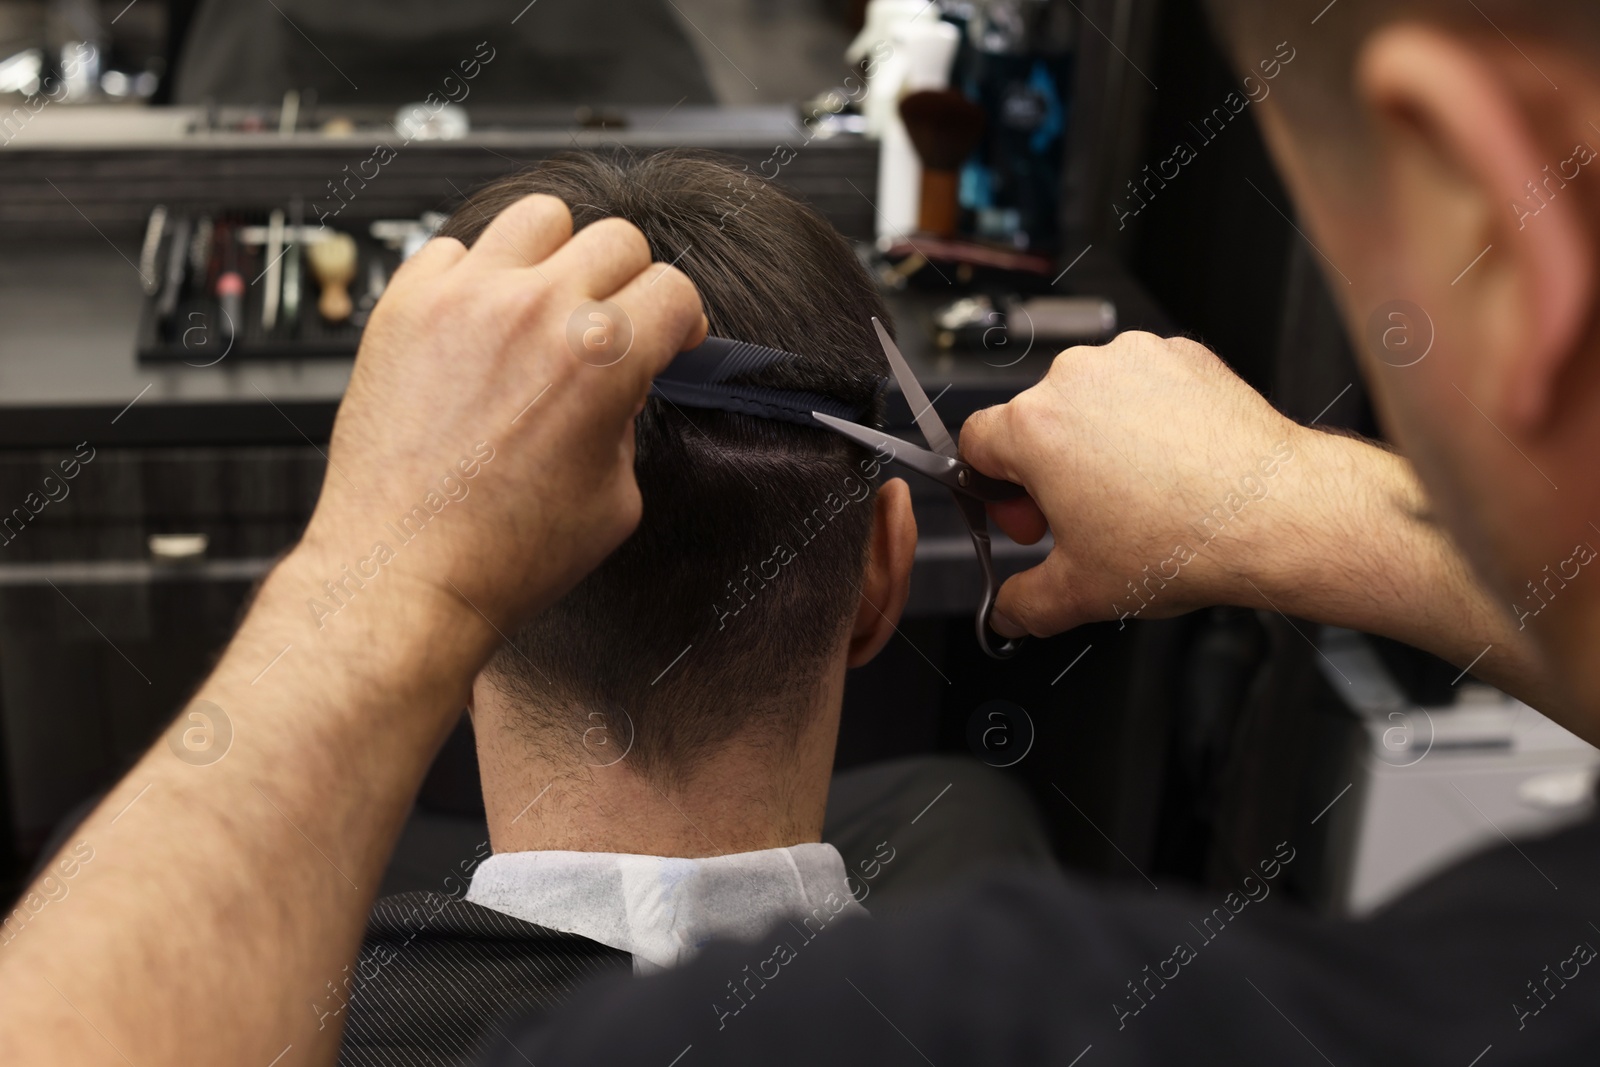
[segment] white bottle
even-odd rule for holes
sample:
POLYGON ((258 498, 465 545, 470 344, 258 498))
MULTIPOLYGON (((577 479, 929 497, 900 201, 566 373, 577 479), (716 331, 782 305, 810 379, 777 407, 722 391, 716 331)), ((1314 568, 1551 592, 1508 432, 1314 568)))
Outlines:
POLYGON ((922 165, 899 113, 899 101, 906 93, 946 88, 959 41, 959 31, 949 22, 914 19, 900 22, 893 28, 890 39, 894 53, 877 69, 886 75, 876 80, 869 90, 869 98, 882 92, 879 103, 883 108, 876 213, 878 238, 894 241, 914 231, 918 220, 922 165))

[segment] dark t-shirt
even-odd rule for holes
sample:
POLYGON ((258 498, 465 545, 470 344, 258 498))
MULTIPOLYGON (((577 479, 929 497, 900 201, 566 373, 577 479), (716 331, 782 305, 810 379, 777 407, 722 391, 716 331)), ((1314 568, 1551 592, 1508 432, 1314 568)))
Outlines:
POLYGON ((1368 921, 1334 921, 1274 905, 1272 864, 1293 855, 1286 845, 1235 892, 1207 897, 1166 889, 1134 895, 1101 891, 1070 881, 1013 875, 978 883, 903 921, 838 923, 820 929, 779 927, 760 945, 715 945, 683 970, 655 978, 603 983, 549 1015, 504 1027, 510 1041, 482 1062, 500 1067, 540 1064, 837 1064, 1126 1064, 1438 1064, 1453 1067, 1600 1063, 1600 820, 1546 838, 1492 850, 1452 869, 1368 921))

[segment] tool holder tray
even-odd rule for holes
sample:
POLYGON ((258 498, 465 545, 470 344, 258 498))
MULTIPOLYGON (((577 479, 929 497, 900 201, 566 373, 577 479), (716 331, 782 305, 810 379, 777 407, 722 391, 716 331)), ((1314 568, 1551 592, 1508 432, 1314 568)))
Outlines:
MULTIPOLYGON (((352 358, 358 348, 364 319, 360 304, 366 292, 369 266, 375 260, 381 264, 386 278, 399 266, 399 253, 369 236, 362 227, 343 230, 357 241, 357 269, 349 287, 357 310, 351 319, 336 324, 324 320, 316 307, 322 290, 312 270, 306 244, 301 246, 300 311, 294 322, 287 321, 281 296, 277 321, 271 332, 262 328, 262 316, 269 276, 265 247, 237 243, 237 270, 244 282, 242 323, 236 324, 230 344, 215 287, 222 260, 220 249, 214 245, 204 287, 198 287, 187 280, 172 316, 163 323, 158 311, 162 290, 144 298, 136 339, 136 357, 142 362, 181 362, 203 367, 227 359, 352 358)), ((217 218, 237 228, 267 225, 266 212, 220 213, 217 218)), ((172 237, 169 233, 163 240, 156 264, 163 283, 172 237)), ((279 262, 279 284, 287 282, 279 262)))

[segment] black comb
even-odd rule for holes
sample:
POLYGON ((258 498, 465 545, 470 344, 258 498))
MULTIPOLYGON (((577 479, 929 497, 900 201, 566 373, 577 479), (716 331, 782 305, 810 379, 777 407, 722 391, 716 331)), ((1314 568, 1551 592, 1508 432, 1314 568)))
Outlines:
POLYGON ((726 380, 800 357, 791 352, 731 339, 712 337, 694 348, 681 352, 653 383, 651 393, 680 406, 723 411, 817 427, 811 413, 817 410, 852 422, 867 416, 868 410, 824 395, 806 391, 731 384, 726 380))

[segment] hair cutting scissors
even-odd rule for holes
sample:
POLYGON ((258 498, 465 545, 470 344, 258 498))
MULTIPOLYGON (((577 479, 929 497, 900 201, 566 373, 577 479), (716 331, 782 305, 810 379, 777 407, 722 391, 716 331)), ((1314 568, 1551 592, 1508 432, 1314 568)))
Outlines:
POLYGON ((976 616, 976 633, 981 649, 992 658, 1003 659, 1016 653, 1021 640, 1002 638, 989 626, 998 589, 984 504, 1026 496, 1023 486, 983 475, 959 458, 957 445, 936 412, 905 359, 876 316, 873 323, 885 355, 916 422, 931 448, 923 448, 872 428, 816 410, 811 415, 824 426, 868 448, 887 454, 890 460, 940 483, 951 491, 969 531, 984 577, 984 595, 976 616))

